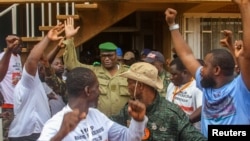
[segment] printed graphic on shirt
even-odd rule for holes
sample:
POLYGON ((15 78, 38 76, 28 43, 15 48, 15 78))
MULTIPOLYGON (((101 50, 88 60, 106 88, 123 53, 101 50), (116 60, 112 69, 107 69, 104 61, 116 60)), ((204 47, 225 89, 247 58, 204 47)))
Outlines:
POLYGON ((82 140, 85 139, 83 140, 94 141, 102 141, 104 140, 102 136, 102 135, 104 131, 104 127, 101 127, 97 129, 94 129, 94 126, 90 126, 90 129, 86 128, 84 128, 80 130, 82 134, 83 135, 79 135, 74 137, 76 141, 78 140, 82 140), (90 130, 92 131, 89 131, 90 130))
POLYGON ((14 87, 21 78, 21 74, 22 70, 21 63, 20 62, 16 62, 12 65, 13 71, 11 74, 12 85, 14 85, 14 87))
POLYGON ((193 100, 193 96, 191 95, 185 91, 184 92, 180 92, 175 96, 173 100, 175 104, 179 105, 181 109, 187 113, 189 113, 193 112, 194 109, 192 104, 193 100))
POLYGON ((186 91, 182 92, 180 92, 175 96, 174 101, 177 100, 182 102, 186 102, 190 101, 191 98, 192 100, 192 95, 188 95, 186 91))
POLYGON ((231 96, 227 96, 225 97, 224 97, 219 100, 214 102, 210 102, 210 104, 206 99, 204 106, 204 114, 206 118, 210 119, 215 118, 220 119, 231 116, 232 115, 236 113, 236 109, 234 104, 233 102, 233 98, 231 96))
POLYGON ((12 85, 16 85, 17 83, 21 78, 21 73, 19 72, 13 72, 12 75, 12 85))
POLYGON ((22 71, 20 70, 21 66, 21 63, 17 62, 15 64, 14 63, 12 67, 15 68, 16 71, 22 71))

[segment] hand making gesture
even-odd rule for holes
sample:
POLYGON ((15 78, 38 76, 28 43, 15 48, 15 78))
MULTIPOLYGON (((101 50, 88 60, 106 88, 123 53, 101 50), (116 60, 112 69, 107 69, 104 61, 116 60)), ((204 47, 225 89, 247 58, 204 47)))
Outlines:
POLYGON ((72 17, 68 17, 70 18, 66 18, 68 19, 64 21, 65 31, 65 35, 67 39, 72 38, 78 31, 80 27, 81 26, 79 26, 75 28, 74 27, 74 19, 72 17))
POLYGON ((56 41, 60 40, 64 38, 63 36, 59 36, 64 30, 64 25, 61 23, 60 23, 54 27, 50 30, 49 31, 47 35, 48 39, 53 40, 51 41, 56 41))
POLYGON ((139 121, 143 121, 144 119, 145 114, 146 112, 146 108, 145 104, 144 104, 137 100, 129 100, 129 102, 128 111, 130 116, 133 117, 134 120, 139 121))
POLYGON ((19 45, 21 42, 20 38, 14 35, 9 35, 6 37, 7 49, 11 51, 14 50, 19 47, 19 45))
POLYGON ((177 11, 171 8, 168 8, 165 12, 165 19, 168 25, 171 26, 175 24, 175 20, 177 13, 177 11))
POLYGON ((234 53, 236 58, 238 59, 240 56, 242 52, 244 45, 242 40, 236 40, 234 46, 234 53))
POLYGON ((224 47, 228 48, 231 52, 234 52, 233 39, 232 31, 228 30, 224 30, 223 32, 224 36, 224 38, 220 40, 220 44, 224 47))

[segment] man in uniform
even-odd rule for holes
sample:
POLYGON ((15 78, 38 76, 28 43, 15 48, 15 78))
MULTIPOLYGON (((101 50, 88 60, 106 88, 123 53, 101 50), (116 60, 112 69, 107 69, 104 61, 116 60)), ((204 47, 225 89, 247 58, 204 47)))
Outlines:
MULTIPOLYGON (((128 89, 132 99, 138 100, 146 105, 146 114, 148 118, 147 128, 145 128, 143 140, 144 141, 203 141, 207 139, 190 123, 188 118, 184 112, 175 104, 168 101, 161 97, 157 89, 161 89, 163 87, 163 83, 158 74, 158 70, 152 65, 148 63, 144 62, 139 62, 133 64, 128 71, 121 74, 121 76, 126 77, 128 82, 128 89)), ((123 125, 129 125, 131 118, 127 113, 128 104, 120 111, 120 115, 112 116, 111 119, 123 125)))
POLYGON ((63 57, 66 69, 71 70, 76 67, 85 67, 91 69, 97 76, 99 83, 99 88, 101 92, 98 103, 98 109, 102 112, 108 116, 112 115, 117 114, 124 105, 128 102, 129 96, 127 88, 127 79, 119 76, 120 73, 124 72, 129 68, 126 66, 118 63, 116 52, 117 47, 114 43, 110 42, 106 42, 99 45, 101 62, 101 66, 96 66, 83 64, 78 61, 74 44, 73 37, 78 31, 79 27, 74 28, 74 21, 72 18, 68 18, 65 27, 65 33, 66 39, 64 43, 66 47, 63 57))

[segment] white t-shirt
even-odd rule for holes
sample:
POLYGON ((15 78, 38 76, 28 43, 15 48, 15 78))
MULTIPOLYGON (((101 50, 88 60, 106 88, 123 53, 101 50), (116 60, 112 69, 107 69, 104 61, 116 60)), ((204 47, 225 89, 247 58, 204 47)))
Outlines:
POLYGON ((49 108, 48 99, 37 71, 35 77, 31 75, 26 72, 25 68, 24 67, 22 77, 17 85, 16 85, 14 93, 14 118, 10 126, 9 133, 8 137, 19 137, 31 135, 33 133, 40 133, 42 130, 44 124, 51 116, 50 110, 49 108))
MULTIPOLYGON (((9 104, 13 104, 13 97, 14 89, 18 81, 20 80, 22 71, 22 65, 20 55, 18 55, 16 56, 12 54, 10 58, 9 67, 8 65, 8 70, 3 80, 0 82, 1 92, 4 98, 5 102, 5 103, 9 104)), ((0 61, 5 53, 5 52, 2 52, 0 55, 0 61)))
MULTIPOLYGON (((166 99, 178 105, 187 115, 191 115, 196 109, 202 105, 202 91, 196 87, 196 82, 197 81, 193 80, 190 85, 186 88, 182 90, 174 96, 174 94, 176 87, 172 82, 169 85, 167 90, 166 99)), ((200 130, 200 122, 198 122, 194 124, 195 127, 200 130)), ((183 85, 176 90, 183 88, 182 87, 183 85)))
MULTIPOLYGON (((89 108, 88 115, 87 113, 86 119, 82 120, 73 131, 72 131, 61 141, 118 141, 123 140, 134 141, 138 140, 139 141, 143 135, 143 132, 147 122, 147 118, 146 116, 143 122, 137 122, 133 120, 132 119, 133 122, 130 128, 128 129, 127 127, 119 125, 111 120, 105 115, 98 110, 94 108, 89 108)), ((39 141, 47 141, 51 139, 59 130, 61 126, 63 119, 65 113, 72 111, 72 110, 67 104, 61 111, 56 114, 49 120, 47 122, 44 126, 43 130, 38 140, 39 141)))
POLYGON ((49 102, 51 113, 52 116, 61 110, 65 105, 65 104, 61 96, 57 94, 48 86, 46 82, 42 82, 43 84, 44 90, 45 88, 45 92, 48 96, 48 94, 53 93, 55 95, 56 99, 50 99, 49 102))

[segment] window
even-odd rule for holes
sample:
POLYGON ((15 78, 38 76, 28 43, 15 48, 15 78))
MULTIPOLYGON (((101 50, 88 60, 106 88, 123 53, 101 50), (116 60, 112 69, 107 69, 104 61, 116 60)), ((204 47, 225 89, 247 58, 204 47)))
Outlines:
POLYGON ((194 14, 194 15, 189 13, 189 14, 184 15, 184 37, 192 49, 194 53, 197 58, 201 58, 203 59, 206 53, 213 49, 217 48, 221 48, 219 40, 225 36, 222 34, 223 30, 231 30, 233 33, 234 40, 242 39, 242 25, 241 20, 237 14, 209 14, 210 17, 204 16, 205 14, 194 14))

